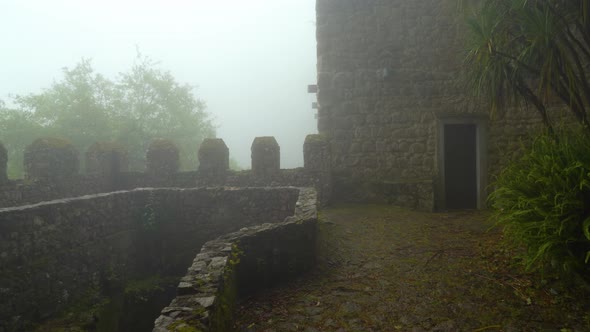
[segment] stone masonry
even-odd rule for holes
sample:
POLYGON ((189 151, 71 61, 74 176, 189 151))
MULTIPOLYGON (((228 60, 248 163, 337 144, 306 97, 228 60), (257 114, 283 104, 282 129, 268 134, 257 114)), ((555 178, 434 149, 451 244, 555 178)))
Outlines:
POLYGON ((152 275, 182 275, 199 249, 204 243, 221 235, 259 224, 281 222, 295 212, 300 190, 295 188, 224 188, 152 189, 148 188, 85 196, 16 207, 0 209, 0 296, 0 331, 15 331, 30 330, 34 323, 51 317, 57 312, 74 303, 90 289, 114 282, 122 282, 152 275))
POLYGON ((379 200, 426 210, 433 210, 441 198, 441 137, 443 125, 447 123, 470 123, 477 126, 480 201, 485 201, 485 192, 487 185, 514 150, 513 143, 540 127, 540 121, 533 109, 502 113, 491 118, 485 108, 477 106, 460 79, 463 55, 463 32, 467 29, 458 9, 456 0, 317 0, 318 110, 318 130, 329 141, 334 179, 336 199, 363 200, 379 200))
POLYGON ((255 291, 296 276, 312 268, 315 262, 317 216, 316 195, 315 190, 309 188, 300 190, 294 215, 286 218, 283 222, 249 227, 208 242, 203 247, 178 285, 176 298, 165 308, 155 322, 154 332, 179 331, 194 329, 201 331, 230 331, 233 313, 238 299, 246 297, 255 291))
POLYGON ((0 150, 0 207, 16 206, 69 197, 146 187, 165 187, 188 188, 203 186, 259 187, 274 186, 316 187, 322 204, 326 204, 330 199, 331 187, 331 173, 329 165, 329 148, 324 138, 318 136, 313 140, 314 144, 305 143, 304 155, 306 167, 293 169, 279 169, 280 149, 274 137, 265 138, 263 143, 272 142, 271 149, 265 149, 253 154, 253 165, 257 165, 257 170, 234 171, 229 169, 229 150, 222 139, 205 139, 199 151, 199 171, 179 172, 177 168, 178 155, 173 150, 170 154, 168 149, 150 155, 147 159, 149 163, 146 172, 129 172, 126 168, 126 156, 117 146, 114 151, 110 145, 100 144, 99 153, 91 146, 92 150, 87 153, 90 157, 91 171, 84 174, 73 172, 64 174, 60 163, 54 171, 52 160, 43 150, 40 156, 35 156, 30 163, 33 168, 44 169, 45 178, 29 180, 1 180, 2 165, 7 163, 0 150), (105 154, 103 150, 111 152, 105 154))

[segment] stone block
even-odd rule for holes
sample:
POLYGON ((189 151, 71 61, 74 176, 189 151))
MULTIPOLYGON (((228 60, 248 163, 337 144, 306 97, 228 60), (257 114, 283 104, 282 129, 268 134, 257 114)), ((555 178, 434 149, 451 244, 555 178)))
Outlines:
POLYGON ((198 154, 199 164, 199 171, 208 174, 225 174, 229 169, 229 150, 223 139, 217 138, 209 138, 204 140, 200 147, 198 154))
POLYGON ((91 174, 98 174, 106 176, 109 176, 123 172, 128 170, 128 154, 126 149, 122 146, 116 143, 110 142, 96 142, 89 147, 86 153, 86 173, 91 174))
POLYGON ((256 137, 253 142, 251 147, 252 169, 254 174, 263 176, 275 174, 280 170, 280 147, 275 138, 271 136, 265 137, 256 137))
POLYGON ((3 144, 0 141, 0 184, 5 183, 8 181, 7 174, 7 163, 8 159, 7 155, 7 151, 3 144))
POLYGON ((314 134, 312 135, 307 135, 304 144, 304 168, 309 171, 316 172, 329 172, 331 168, 330 157, 330 150, 328 141, 321 135, 314 134))
POLYGON ((51 180, 58 180, 70 177, 78 173, 79 167, 78 153, 73 144, 66 140, 57 138, 39 138, 25 148, 23 161, 26 179, 51 180))
POLYGON ((166 177, 178 172, 179 166, 179 151, 176 145, 172 141, 165 139, 154 139, 149 146, 146 155, 146 162, 147 174, 166 177))

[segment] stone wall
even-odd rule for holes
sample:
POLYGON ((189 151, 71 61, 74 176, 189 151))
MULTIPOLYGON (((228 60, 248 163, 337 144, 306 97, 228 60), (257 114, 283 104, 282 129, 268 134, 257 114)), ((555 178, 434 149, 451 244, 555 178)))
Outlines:
POLYGON ((313 189, 301 189, 294 216, 287 217, 283 223, 267 224, 242 229, 237 232, 225 235, 204 245, 178 286, 176 298, 163 310, 161 315, 155 322, 154 331, 181 331, 186 330, 209 331, 232 331, 232 317, 235 306, 238 300, 262 288, 268 287, 280 281, 291 278, 312 268, 315 262, 315 247, 317 220, 316 193, 313 189))
MULTIPOLYGON (((229 169, 229 151, 222 139, 206 139, 199 152, 200 166, 198 171, 176 172, 174 167, 156 165, 158 158, 148 166, 146 172, 127 172, 121 154, 112 153, 101 156, 100 164, 104 166, 105 170, 84 174, 74 174, 68 177, 62 176, 54 178, 47 176, 41 179, 15 180, 2 181, 0 173, 0 207, 16 206, 69 197, 146 187, 163 187, 186 188, 205 186, 231 186, 235 187, 268 186, 281 186, 316 187, 320 194, 322 203, 326 203, 330 200, 331 186, 331 169, 324 167, 318 170, 317 165, 329 165, 329 149, 320 136, 313 140, 321 143, 309 145, 304 152, 304 159, 310 166, 293 169, 279 169, 278 158, 280 158, 278 145, 273 137, 265 137, 261 140, 254 140, 265 142, 270 141, 274 142, 273 149, 258 149, 254 155, 253 165, 265 165, 261 169, 241 171, 233 171, 229 169), (269 160, 275 163, 272 167, 268 167, 269 160), (310 159, 315 161, 309 164, 310 159)), ((164 154, 162 163, 174 158, 164 154)), ((0 150, 0 165, 3 160, 0 150)), ((166 152, 174 149, 165 149, 166 152)))
POLYGON ((91 194, 102 193, 126 189, 128 189, 115 184, 108 178, 99 175, 91 174, 86 175, 78 175, 57 181, 37 180, 33 181, 25 180, 8 180, 7 182, 0 184, 0 207, 10 207, 36 203, 46 201, 62 198, 74 197, 91 194))
POLYGON ((486 109, 477 105, 460 79, 464 47, 462 33, 467 29, 459 13, 456 0, 317 0, 318 104, 318 129, 330 143, 334 179, 335 199, 388 201, 397 204, 428 210, 434 209, 441 178, 439 157, 441 124, 448 119, 455 121, 477 121, 480 126, 482 143, 481 160, 485 164, 481 181, 482 188, 492 179, 514 149, 512 143, 538 129, 540 120, 532 108, 490 118, 486 109))
POLYGON ((300 190, 293 188, 195 188, 191 189, 140 189, 52 201, 31 205, 0 209, 0 298, 0 331, 27 330, 31 328, 30 322, 38 322, 48 318, 77 301, 89 290, 107 288, 114 283, 120 284, 132 279, 161 274, 181 276, 200 247, 207 241, 242 228, 259 224, 279 222, 293 214, 300 190))

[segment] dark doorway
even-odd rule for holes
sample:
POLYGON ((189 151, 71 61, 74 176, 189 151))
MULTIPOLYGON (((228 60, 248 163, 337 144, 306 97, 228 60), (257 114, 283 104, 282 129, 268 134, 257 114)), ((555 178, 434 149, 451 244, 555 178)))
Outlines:
POLYGON ((476 158, 477 154, 476 135, 476 124, 444 124, 444 167, 446 208, 453 209, 477 209, 477 167, 476 158))

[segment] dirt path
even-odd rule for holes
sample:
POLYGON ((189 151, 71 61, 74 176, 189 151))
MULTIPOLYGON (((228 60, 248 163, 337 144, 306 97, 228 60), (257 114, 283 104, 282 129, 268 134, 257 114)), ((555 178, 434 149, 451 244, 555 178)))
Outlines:
POLYGON ((572 301, 548 285, 535 288, 531 280, 539 281, 539 276, 526 275, 509 263, 511 254, 499 244, 500 234, 496 231, 485 232, 491 227, 484 212, 464 212, 432 214, 409 211, 387 206, 360 205, 331 208, 321 212, 318 267, 315 271, 297 280, 270 290, 242 303, 235 326, 237 331, 520 331, 590 331, 590 304, 572 301))

